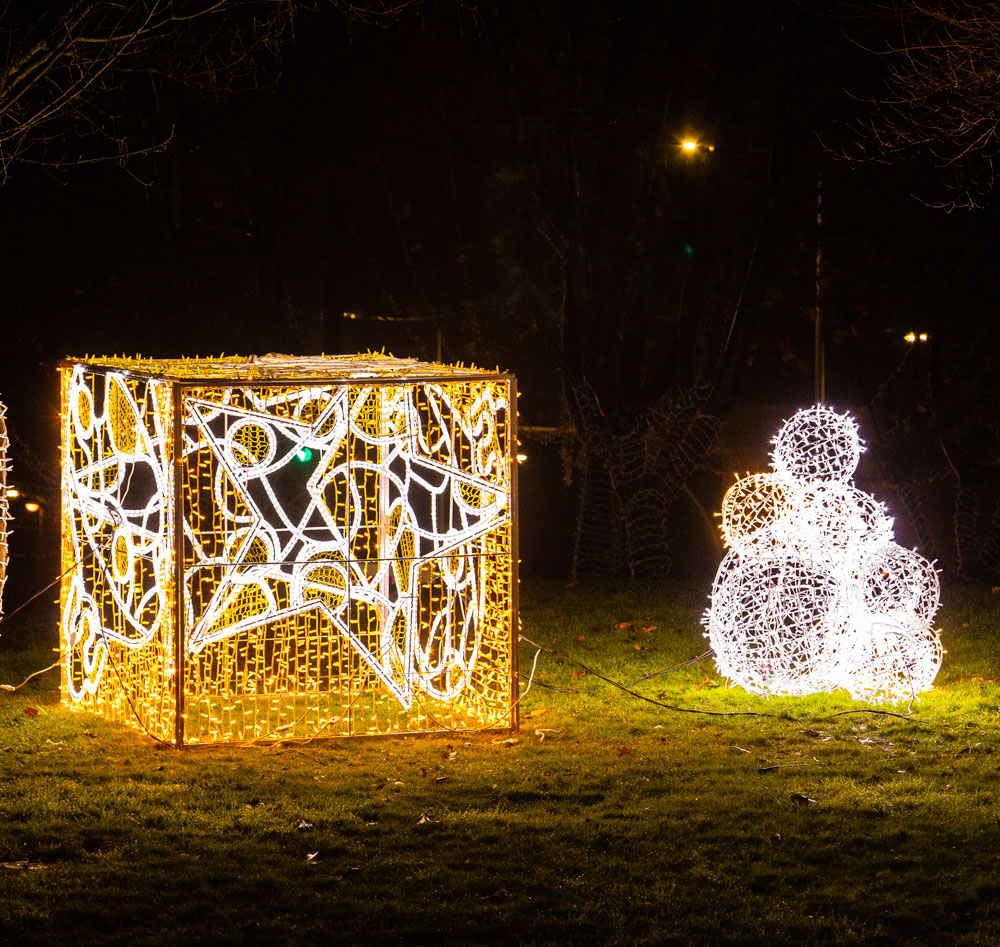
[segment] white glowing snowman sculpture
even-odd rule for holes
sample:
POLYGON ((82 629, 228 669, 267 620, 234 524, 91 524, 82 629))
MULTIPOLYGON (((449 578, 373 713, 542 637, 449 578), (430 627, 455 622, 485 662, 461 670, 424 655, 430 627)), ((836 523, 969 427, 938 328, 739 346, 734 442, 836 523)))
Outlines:
POLYGON ((728 550, 717 572, 704 622, 719 672, 747 690, 759 694, 802 695, 845 688, 854 698, 876 702, 908 699, 931 687, 943 656, 939 632, 931 624, 939 603, 940 586, 933 562, 893 541, 892 523, 882 504, 853 485, 852 478, 863 448, 854 419, 818 404, 795 414, 773 439, 772 472, 750 475, 735 482, 724 496, 721 527, 728 550))

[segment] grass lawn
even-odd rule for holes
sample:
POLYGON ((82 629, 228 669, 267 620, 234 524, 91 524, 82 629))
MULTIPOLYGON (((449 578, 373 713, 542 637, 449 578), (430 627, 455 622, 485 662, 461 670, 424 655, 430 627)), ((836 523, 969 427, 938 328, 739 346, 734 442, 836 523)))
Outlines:
MULTIPOLYGON (((761 714, 717 717, 664 709, 617 690, 564 657, 542 652, 516 737, 457 733, 427 738, 358 740, 178 752, 159 748, 138 733, 60 708, 54 671, 0 697, 0 943, 33 944, 584 944, 999 944, 1000 925, 1000 597, 979 586, 945 587, 939 618, 948 652, 936 686, 901 717, 878 714, 842 695, 763 700, 722 684, 710 660, 636 685, 641 694, 689 710, 761 714)), ((699 620, 708 591, 670 583, 577 587, 526 582, 522 589, 524 635, 626 684, 705 651, 699 620)), ((0 626, 0 682, 15 683, 54 660, 56 612, 48 604, 0 626)), ((522 644, 521 668, 529 672, 536 649, 522 644)), ((906 704, 880 708, 904 714, 906 704)))

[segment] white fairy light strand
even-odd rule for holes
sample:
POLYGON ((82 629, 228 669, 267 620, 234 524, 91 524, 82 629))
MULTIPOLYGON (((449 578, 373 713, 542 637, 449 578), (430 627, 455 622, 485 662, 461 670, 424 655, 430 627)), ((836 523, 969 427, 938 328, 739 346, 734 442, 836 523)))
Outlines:
POLYGON ((723 499, 721 528, 728 551, 719 568, 712 589, 711 604, 703 620, 720 672, 747 690, 759 694, 802 695, 845 688, 854 698, 874 701, 911 699, 932 686, 943 656, 939 631, 932 626, 940 595, 938 575, 931 561, 893 542, 892 522, 883 505, 851 483, 863 447, 854 418, 820 404, 798 412, 785 423, 773 441, 772 472, 749 475, 735 482, 723 499))

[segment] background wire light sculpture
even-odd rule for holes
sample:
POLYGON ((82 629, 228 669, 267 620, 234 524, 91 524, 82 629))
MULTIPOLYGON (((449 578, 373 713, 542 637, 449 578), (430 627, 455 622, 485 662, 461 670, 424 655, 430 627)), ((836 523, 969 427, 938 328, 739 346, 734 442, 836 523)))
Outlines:
POLYGON ((513 726, 516 532, 514 515, 516 384, 508 375, 369 354, 355 357, 145 360, 104 358, 63 364, 63 564, 61 640, 64 702, 125 722, 176 744, 513 726))
POLYGON ((749 475, 734 482, 723 499, 721 528, 728 551, 717 572, 704 622, 721 673, 753 693, 799 695, 844 688, 855 698, 876 701, 912 698, 930 687, 943 659, 940 633, 931 624, 939 602, 939 580, 931 561, 893 542, 892 522, 882 504, 851 483, 863 446, 854 420, 821 404, 795 413, 773 440, 772 472, 749 475))
POLYGON ((6 579, 9 558, 7 540, 7 524, 10 518, 7 479, 9 468, 7 460, 7 452, 9 445, 5 420, 6 406, 0 401, 0 617, 3 617, 3 591, 6 579))

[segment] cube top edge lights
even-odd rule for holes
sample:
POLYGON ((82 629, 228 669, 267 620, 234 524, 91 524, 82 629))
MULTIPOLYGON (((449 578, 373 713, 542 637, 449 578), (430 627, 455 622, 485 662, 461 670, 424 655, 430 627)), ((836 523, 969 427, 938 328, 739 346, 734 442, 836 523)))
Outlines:
POLYGON ((516 382, 512 375, 368 353, 350 356, 189 359, 91 358, 61 363, 63 476, 61 624, 63 702, 133 726, 175 745, 515 727, 517 577, 516 480, 516 382))
POLYGON ((265 355, 204 357, 158 358, 111 356, 66 358, 64 364, 83 364, 98 370, 115 369, 133 374, 184 382, 230 379, 255 384, 270 382, 321 379, 332 381, 353 382, 397 379, 415 380, 460 377, 507 377, 505 373, 485 371, 476 367, 422 361, 410 358, 398 358, 378 351, 351 355, 298 356, 275 353, 265 355))
POLYGON ((752 693, 801 695, 844 688, 856 699, 885 702, 911 699, 932 686, 943 656, 940 634, 932 625, 941 592, 936 569, 926 558, 893 542, 892 522, 883 505, 851 483, 863 447, 855 420, 822 404, 798 411, 773 438, 772 471, 738 478, 723 498, 721 528, 728 551, 717 572, 704 621, 720 672, 752 693))

